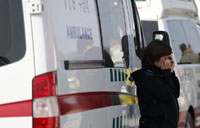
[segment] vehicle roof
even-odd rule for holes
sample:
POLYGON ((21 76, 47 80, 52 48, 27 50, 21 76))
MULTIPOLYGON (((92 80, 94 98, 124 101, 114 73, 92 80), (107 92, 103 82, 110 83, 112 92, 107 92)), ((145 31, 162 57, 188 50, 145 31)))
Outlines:
POLYGON ((197 11, 193 2, 188 0, 189 1, 175 0, 161 0, 157 1, 153 0, 136 0, 137 5, 138 9, 141 19, 150 19, 155 20, 163 18, 174 17, 178 16, 179 17, 186 17, 194 19, 197 18, 197 11))

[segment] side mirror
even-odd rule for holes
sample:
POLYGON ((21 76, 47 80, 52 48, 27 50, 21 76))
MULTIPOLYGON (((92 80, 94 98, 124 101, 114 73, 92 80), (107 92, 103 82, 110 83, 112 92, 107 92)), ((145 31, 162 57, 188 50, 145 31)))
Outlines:
POLYGON ((122 45, 123 57, 125 61, 127 69, 129 66, 129 50, 128 37, 126 34, 125 36, 123 36, 121 41, 122 45))
POLYGON ((163 41, 169 43, 169 36, 167 32, 165 31, 154 31, 153 34, 153 40, 158 40, 163 41))

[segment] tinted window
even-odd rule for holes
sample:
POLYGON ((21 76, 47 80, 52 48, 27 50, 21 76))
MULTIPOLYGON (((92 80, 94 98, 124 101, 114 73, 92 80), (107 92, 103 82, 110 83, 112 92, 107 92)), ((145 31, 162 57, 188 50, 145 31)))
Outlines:
POLYGON ((0 65, 5 64, 8 62, 4 63, 4 62, 9 60, 11 63, 19 60, 24 56, 25 52, 25 44, 24 27, 23 18, 22 5, 21 0, 1 0, 0 3, 0 18, 1 16, 0 25, 0 42, 1 40, 0 47, 0 65))

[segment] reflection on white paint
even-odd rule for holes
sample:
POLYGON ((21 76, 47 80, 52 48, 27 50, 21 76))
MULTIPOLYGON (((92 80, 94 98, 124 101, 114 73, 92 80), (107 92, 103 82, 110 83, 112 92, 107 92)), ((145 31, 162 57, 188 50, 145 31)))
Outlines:
POLYGON ((74 120, 65 122, 65 125, 64 123, 63 128, 80 128, 81 120, 81 118, 74 120))
POLYGON ((70 77, 68 78, 69 88, 72 89, 76 89, 80 87, 80 81, 75 77, 70 77))
POLYGON ((115 1, 114 4, 116 6, 118 6, 118 2, 115 1))
POLYGON ((128 93, 126 86, 127 85, 121 87, 121 92, 126 93, 128 93))

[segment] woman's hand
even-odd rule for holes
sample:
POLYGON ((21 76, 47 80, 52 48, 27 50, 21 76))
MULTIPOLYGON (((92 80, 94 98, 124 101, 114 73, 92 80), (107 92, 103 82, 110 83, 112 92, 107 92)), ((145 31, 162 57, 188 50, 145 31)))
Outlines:
POLYGON ((169 56, 169 60, 171 61, 171 73, 175 71, 174 70, 175 64, 173 59, 172 56, 169 56))
POLYGON ((171 60, 167 59, 165 60, 161 63, 161 70, 171 69, 172 67, 172 65, 171 60))
POLYGON ((163 70, 167 69, 171 69, 171 72, 175 71, 174 70, 175 64, 173 59, 172 56, 169 56, 168 59, 164 60, 162 64, 161 65, 161 69, 163 70))

